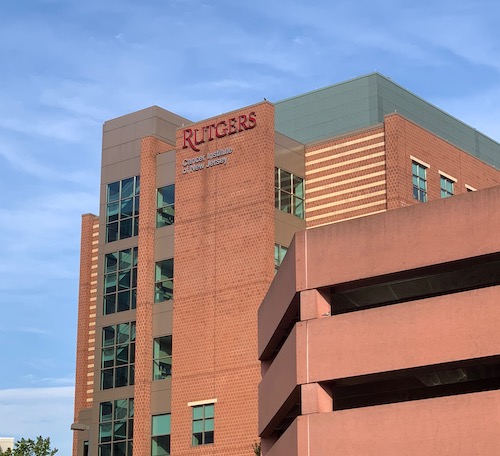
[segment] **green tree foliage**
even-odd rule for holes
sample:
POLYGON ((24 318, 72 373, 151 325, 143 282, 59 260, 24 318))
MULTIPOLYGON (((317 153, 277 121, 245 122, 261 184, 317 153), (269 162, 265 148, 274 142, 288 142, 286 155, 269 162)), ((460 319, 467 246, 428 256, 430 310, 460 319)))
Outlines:
POLYGON ((50 448, 50 438, 43 438, 42 436, 38 436, 35 440, 22 438, 21 440, 16 442, 13 449, 9 449, 5 452, 0 451, 0 455, 5 456, 54 456, 58 450, 50 448))

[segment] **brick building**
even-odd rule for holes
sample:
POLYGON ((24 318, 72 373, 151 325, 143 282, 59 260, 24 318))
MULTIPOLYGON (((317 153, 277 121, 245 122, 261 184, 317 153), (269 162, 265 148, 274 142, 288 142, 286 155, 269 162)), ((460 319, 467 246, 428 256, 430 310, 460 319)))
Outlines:
POLYGON ((259 430, 257 389, 262 376, 258 356, 257 311, 296 232, 430 201, 500 184, 500 145, 412 94, 379 74, 373 74, 273 104, 266 101, 195 123, 155 106, 104 123, 99 216, 83 215, 76 376, 74 456, 88 452, 103 455, 154 455, 248 455, 261 432, 269 445, 277 435, 267 427, 259 430))

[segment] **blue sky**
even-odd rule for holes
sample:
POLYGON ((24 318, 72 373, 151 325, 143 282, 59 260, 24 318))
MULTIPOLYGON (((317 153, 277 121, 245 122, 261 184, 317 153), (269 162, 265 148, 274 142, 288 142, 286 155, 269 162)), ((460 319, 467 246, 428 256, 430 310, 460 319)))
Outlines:
POLYGON ((155 104, 195 121, 263 100, 278 100, 375 71, 379 72, 493 138, 500 140, 500 35, 498 31, 499 4, 494 0, 452 0, 307 1, 145 0, 1 0, 0 7, 0 189, 3 198, 0 210, 0 237, 3 242, 0 258, 0 366, 0 436, 50 436, 60 455, 70 455, 73 402, 74 368, 81 213, 97 212, 102 123, 109 119, 155 104))

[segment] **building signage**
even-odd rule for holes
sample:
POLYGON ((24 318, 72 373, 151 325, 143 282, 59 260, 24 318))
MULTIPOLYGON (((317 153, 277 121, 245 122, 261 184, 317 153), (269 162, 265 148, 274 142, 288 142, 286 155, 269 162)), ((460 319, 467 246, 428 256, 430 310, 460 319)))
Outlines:
POLYGON ((188 128, 183 130, 183 150, 189 147, 194 151, 199 153, 200 149, 198 146, 213 140, 217 138, 222 138, 226 136, 236 134, 246 130, 253 129, 256 125, 256 113, 253 111, 247 114, 243 114, 198 128, 188 128))
POLYGON ((224 149, 219 149, 214 152, 189 158, 182 161, 182 175, 192 172, 198 171, 220 165, 226 165, 228 162, 228 155, 233 153, 233 148, 226 148, 224 149))

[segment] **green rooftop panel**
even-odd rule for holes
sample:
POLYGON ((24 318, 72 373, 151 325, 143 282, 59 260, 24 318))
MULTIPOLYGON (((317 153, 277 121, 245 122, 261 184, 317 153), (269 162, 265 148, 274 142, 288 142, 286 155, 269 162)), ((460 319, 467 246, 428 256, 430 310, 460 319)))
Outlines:
POLYGON ((277 131, 302 143, 309 143, 329 138, 382 123, 385 115, 396 112, 447 141, 477 157, 483 161, 500 169, 500 144, 450 115, 420 98, 378 73, 374 73, 281 101, 275 104, 275 123, 277 131))

